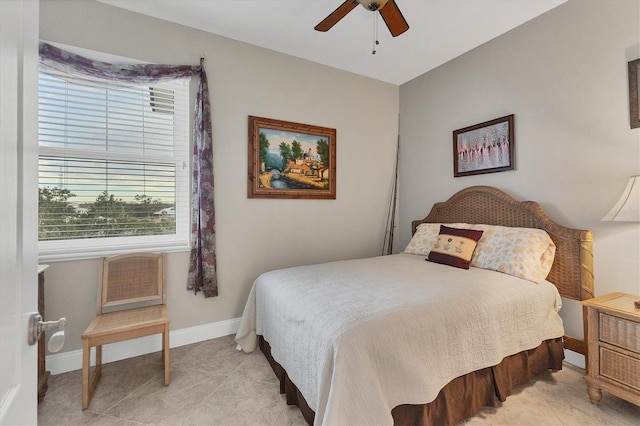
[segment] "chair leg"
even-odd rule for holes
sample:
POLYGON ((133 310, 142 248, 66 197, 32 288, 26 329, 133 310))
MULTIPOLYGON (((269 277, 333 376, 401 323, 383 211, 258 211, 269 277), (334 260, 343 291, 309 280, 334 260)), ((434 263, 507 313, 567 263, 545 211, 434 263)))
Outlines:
POLYGON ((83 356, 82 379, 82 411, 88 408, 90 398, 89 396, 90 358, 90 348, 88 339, 83 339, 83 356))
POLYGON ((96 371, 95 376, 96 374, 96 379, 101 376, 102 358, 102 345, 98 346, 96 346, 96 362, 95 367, 96 365, 96 371))
POLYGON ((169 325, 167 324, 164 329, 163 336, 163 348, 164 374, 164 382, 165 386, 169 385, 170 379, 170 357, 169 352, 170 354, 169 345, 169 325))
POLYGON ((97 382, 101 375, 102 359, 102 346, 95 346, 95 366, 92 373, 91 371, 90 356, 91 350, 91 346, 88 339, 83 339, 83 360, 82 383, 82 408, 83 410, 87 409, 92 398, 97 382))

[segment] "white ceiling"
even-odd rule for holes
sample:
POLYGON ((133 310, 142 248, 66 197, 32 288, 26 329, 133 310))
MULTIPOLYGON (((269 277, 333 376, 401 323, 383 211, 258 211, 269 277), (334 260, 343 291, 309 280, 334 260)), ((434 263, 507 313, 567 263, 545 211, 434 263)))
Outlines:
POLYGON ((529 20, 561 4, 567 0, 395 0, 410 26, 409 30, 396 38, 392 38, 381 17, 379 21, 377 54, 373 55, 374 14, 359 5, 325 34, 312 29, 344 0, 98 0, 105 3, 273 50, 394 84, 400 85, 529 20))

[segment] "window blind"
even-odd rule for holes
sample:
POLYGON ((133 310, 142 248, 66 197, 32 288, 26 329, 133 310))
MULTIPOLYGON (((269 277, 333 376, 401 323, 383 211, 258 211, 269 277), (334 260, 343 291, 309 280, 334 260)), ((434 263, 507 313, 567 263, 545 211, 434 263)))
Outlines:
POLYGON ((47 70, 39 74, 39 236, 42 251, 56 252, 85 249, 87 245, 102 246, 107 238, 110 245, 152 244, 156 242, 187 245, 189 223, 188 120, 189 81, 185 79, 145 86, 102 80, 47 70))

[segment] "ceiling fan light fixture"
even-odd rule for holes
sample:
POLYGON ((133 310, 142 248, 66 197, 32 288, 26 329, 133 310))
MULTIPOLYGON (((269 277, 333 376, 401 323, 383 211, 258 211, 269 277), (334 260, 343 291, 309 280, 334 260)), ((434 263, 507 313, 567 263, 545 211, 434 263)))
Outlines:
POLYGON ((317 25, 313 28, 317 31, 326 32, 342 19, 350 12, 360 4, 369 11, 378 12, 387 26, 393 37, 396 37, 409 29, 409 26, 394 0, 346 0, 317 25))
POLYGON ((364 8, 370 11, 377 11, 382 8, 387 4, 388 0, 357 0, 357 2, 361 4, 364 8))

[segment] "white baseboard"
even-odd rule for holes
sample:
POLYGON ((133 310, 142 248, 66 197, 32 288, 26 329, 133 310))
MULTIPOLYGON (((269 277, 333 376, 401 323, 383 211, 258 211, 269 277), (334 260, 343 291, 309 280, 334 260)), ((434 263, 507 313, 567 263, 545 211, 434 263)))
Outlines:
MULTIPOLYGON (((236 333, 240 322, 240 318, 227 320, 170 331, 170 347, 173 348, 236 333)), ((162 347, 162 335, 158 334, 106 345, 103 348, 103 363, 107 363, 155 352, 160 351, 162 347)), ((46 367, 53 375, 82 369, 82 350, 80 349, 46 356, 46 367)), ((95 355, 92 349, 91 359, 93 360, 95 355)))
MULTIPOLYGON (((176 330, 170 332, 170 348, 178 347, 236 333, 240 322, 241 318, 227 320, 176 330)), ((103 362, 107 363, 155 352, 160 351, 162 346, 161 335, 159 334, 107 345, 103 347, 103 362)), ((45 356, 47 369, 54 375, 82 369, 82 349, 45 356)), ((565 361, 580 368, 585 368, 585 360, 583 355, 565 349, 565 361)), ((90 358, 94 360, 94 349, 90 358)))
POLYGON ((564 353, 565 355, 565 362, 566 362, 580 368, 585 369, 585 359, 584 355, 568 350, 565 349, 564 353))

